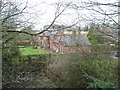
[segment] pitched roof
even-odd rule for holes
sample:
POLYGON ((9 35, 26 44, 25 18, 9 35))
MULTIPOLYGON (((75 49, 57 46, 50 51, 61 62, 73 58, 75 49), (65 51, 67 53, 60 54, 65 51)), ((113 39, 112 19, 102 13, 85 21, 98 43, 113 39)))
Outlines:
POLYGON ((55 34, 59 31, 55 31, 51 32, 49 36, 52 37, 55 35, 57 35, 55 34))
POLYGON ((58 43, 60 41, 61 37, 62 36, 57 36, 55 40, 54 39, 53 43, 58 43))
POLYGON ((74 37, 76 36, 68 35, 63 35, 58 37, 52 42, 57 43, 60 41, 63 41, 64 45, 67 46, 80 46, 87 45, 91 45, 86 35, 81 35, 74 37))
POLYGON ((39 35, 42 36, 48 36, 52 37, 58 32, 56 31, 46 31, 43 33, 39 35))
POLYGON ((85 35, 80 35, 77 40, 77 42, 81 45, 91 45, 91 43, 89 41, 88 37, 85 35))

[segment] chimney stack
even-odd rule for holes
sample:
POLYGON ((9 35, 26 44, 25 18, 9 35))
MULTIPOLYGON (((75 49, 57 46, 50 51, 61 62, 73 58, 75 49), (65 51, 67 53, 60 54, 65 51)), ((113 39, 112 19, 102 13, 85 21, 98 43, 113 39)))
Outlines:
POLYGON ((72 30, 72 35, 75 36, 76 36, 76 31, 74 30, 72 30))
POLYGON ((54 25, 52 27, 54 30, 54 25))
POLYGON ((61 29, 61 26, 58 26, 58 31, 62 30, 61 29))

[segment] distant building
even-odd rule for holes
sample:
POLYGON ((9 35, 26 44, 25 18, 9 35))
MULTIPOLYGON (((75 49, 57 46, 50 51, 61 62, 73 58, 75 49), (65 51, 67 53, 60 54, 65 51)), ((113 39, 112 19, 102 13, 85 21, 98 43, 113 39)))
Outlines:
MULTIPOLYGON (((70 35, 66 34, 64 34, 64 29, 60 26, 54 26, 54 25, 47 31, 46 31, 39 36, 39 43, 41 47, 47 48, 56 52, 59 52, 63 54, 71 52, 74 52, 76 50, 83 51, 87 52, 85 51, 90 51, 90 45, 91 45, 87 37, 87 35, 81 34, 83 35, 79 34, 81 35, 76 34, 76 32, 74 29, 70 35)), ((45 27, 46 29, 46 26, 45 27)))

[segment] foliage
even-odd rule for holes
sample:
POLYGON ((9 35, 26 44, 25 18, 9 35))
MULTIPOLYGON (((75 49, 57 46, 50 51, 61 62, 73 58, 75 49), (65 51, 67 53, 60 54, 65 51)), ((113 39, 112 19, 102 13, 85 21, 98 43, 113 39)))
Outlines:
POLYGON ((37 49, 37 45, 35 45, 34 44, 33 49, 37 49))
MULTIPOLYGON (((16 38, 20 41, 36 41, 38 38, 38 36, 33 36, 22 33, 19 33, 19 36, 16 38)), ((33 31, 31 26, 29 26, 24 28, 20 31, 22 31, 30 33, 36 33, 34 30, 33 31)))
POLYGON ((6 44, 5 43, 6 47, 3 47, 2 52, 2 69, 3 81, 4 83, 4 81, 12 79, 13 74, 12 71, 14 70, 12 70, 14 66, 12 62, 12 59, 15 57, 20 55, 19 50, 15 45, 11 44, 6 44))
POLYGON ((14 42, 18 34, 14 32, 12 32, 10 33, 6 31, 11 30, 9 31, 13 30, 15 31, 18 26, 19 26, 20 18, 17 17, 20 15, 17 15, 21 13, 20 9, 19 11, 19 6, 15 5, 17 6, 13 5, 16 4, 10 1, 4 1, 2 0, 1 3, 0 9, 1 7, 0 14, 1 18, 0 18, 2 29, 1 27, 2 35, 2 76, 3 86, 7 84, 6 83, 13 81, 14 81, 14 79, 16 76, 17 72, 15 72, 17 68, 15 68, 15 66, 12 61, 13 59, 14 58, 20 55, 19 49, 18 49, 16 45, 12 43, 13 40, 14 42))
POLYGON ((96 45, 99 44, 99 43, 96 38, 97 37, 93 34, 93 30, 91 29, 89 29, 88 36, 87 34, 89 41, 90 39, 90 41, 92 45, 96 45))
MULTIPOLYGON (((101 88, 108 87, 109 88, 113 88, 117 85, 118 79, 118 73, 117 68, 118 61, 116 60, 114 60, 107 55, 103 54, 96 53, 98 54, 92 53, 73 53, 69 55, 64 55, 60 56, 52 57, 49 64, 48 71, 49 76, 51 79, 51 80, 55 82, 58 87, 71 88, 84 88, 91 87, 95 85, 100 87, 101 88), (97 81, 94 80, 90 78, 84 76, 86 75, 86 74, 92 77, 96 78, 97 81), (103 87, 103 83, 104 81, 104 85, 103 87), (53 74, 50 74, 51 73, 53 74), (100 86, 101 84, 101 87, 100 86)), ((95 88, 94 86, 93 88, 95 88)))
POLYGON ((104 44, 108 42, 117 43, 115 41, 110 38, 106 37, 105 37, 102 35, 95 35, 96 39, 99 43, 100 44, 104 44))
POLYGON ((74 30, 70 29, 68 30, 66 30, 70 32, 74 30))
POLYGON ((93 88, 97 90, 97 88, 102 88, 100 89, 107 90, 109 88, 114 88, 115 90, 119 90, 117 85, 115 85, 115 84, 110 82, 106 82, 96 79, 94 79, 94 82, 89 84, 90 85, 86 88, 93 88))
MULTIPOLYGON (((50 56, 48 55, 31 56, 23 55, 25 56, 17 55, 17 53, 14 57, 13 54, 11 59, 9 59, 10 61, 11 62, 7 64, 4 59, 3 65, 4 69, 3 67, 3 88, 25 88, 29 87, 27 88, 33 87, 31 88, 37 87, 42 88, 50 86, 48 87, 50 87, 52 83, 46 79, 44 75, 42 75, 43 70, 46 68, 46 58, 50 56)), ((18 47, 14 47, 17 48, 15 49, 19 51, 18 47)), ((24 48, 23 46, 19 46, 20 48, 24 48)))

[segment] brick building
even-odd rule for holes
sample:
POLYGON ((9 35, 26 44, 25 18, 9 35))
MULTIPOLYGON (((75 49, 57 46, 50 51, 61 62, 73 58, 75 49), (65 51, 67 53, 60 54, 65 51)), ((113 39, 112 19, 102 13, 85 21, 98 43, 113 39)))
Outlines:
POLYGON ((66 35, 65 36, 64 31, 61 27, 62 26, 58 26, 56 27, 52 26, 52 28, 50 28, 50 29, 39 36, 39 43, 41 47, 47 48, 56 52, 59 52, 63 54, 71 52, 74 52, 76 50, 85 51, 89 51, 90 49, 90 45, 91 45, 86 35, 76 35, 76 30, 75 32, 74 30, 72 35, 66 35))

